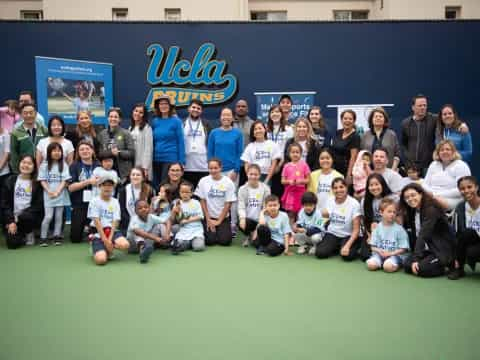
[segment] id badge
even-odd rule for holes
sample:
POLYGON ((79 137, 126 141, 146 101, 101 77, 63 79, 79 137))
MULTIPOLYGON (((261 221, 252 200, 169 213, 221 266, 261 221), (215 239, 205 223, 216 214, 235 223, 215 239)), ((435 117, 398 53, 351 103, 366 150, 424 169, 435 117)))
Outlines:
POLYGON ((190 145, 190 152, 193 153, 197 153, 199 151, 198 146, 195 142, 192 141, 190 145))
POLYGON ((90 190, 84 190, 83 193, 83 202, 90 202, 92 199, 92 191, 90 190))

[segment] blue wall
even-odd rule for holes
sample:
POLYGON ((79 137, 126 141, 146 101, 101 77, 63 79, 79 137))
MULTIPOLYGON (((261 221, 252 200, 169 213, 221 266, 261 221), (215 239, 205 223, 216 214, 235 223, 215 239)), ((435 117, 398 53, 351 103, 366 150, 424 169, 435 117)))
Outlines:
MULTIPOLYGON (((183 49, 183 57, 190 60, 203 42, 213 42, 217 48, 217 57, 227 61, 229 73, 235 74, 239 81, 238 98, 243 97, 249 100, 251 111, 255 111, 254 91, 317 90, 317 103, 323 107, 328 104, 393 103, 395 107, 389 110, 394 128, 398 129, 401 119, 409 114, 411 96, 417 93, 429 95, 429 111, 436 112, 443 103, 453 103, 471 128, 474 141, 473 167, 480 176, 480 159, 474 140, 479 138, 480 128, 476 120, 480 118, 480 111, 478 106, 480 77, 479 58, 480 21, 428 22, 410 22, 332 23, 178 23, 165 23, 17 22, 0 22, 0 37, 3 43, 0 64, 4 71, 0 88, 0 101, 16 96, 21 89, 35 89, 34 56, 58 57, 114 63, 115 103, 127 111, 135 102, 144 101, 149 89, 145 74, 150 61, 145 49, 152 43, 160 43, 165 49, 176 44, 183 49)), ((334 127, 336 114, 332 108, 323 110, 334 127)), ((218 118, 219 107, 206 110, 207 118, 218 118)))

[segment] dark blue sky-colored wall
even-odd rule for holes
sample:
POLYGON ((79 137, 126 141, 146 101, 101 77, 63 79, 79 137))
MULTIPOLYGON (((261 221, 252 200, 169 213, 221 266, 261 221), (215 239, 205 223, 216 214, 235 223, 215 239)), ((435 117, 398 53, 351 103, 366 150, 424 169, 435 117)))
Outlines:
MULTIPOLYGON (((480 159, 475 142, 480 136, 479 118, 480 74, 480 21, 469 21, 330 23, 128 23, 102 22, 37 22, 33 23, 0 21, 2 83, 0 87, 0 101, 15 97, 21 89, 35 89, 35 75, 34 56, 43 56, 114 63, 115 103, 127 112, 134 103, 145 100, 149 87, 145 76, 151 59, 145 54, 149 43, 159 43, 165 48, 175 45, 182 47, 184 58, 191 60, 200 45, 205 42, 213 42, 217 48, 217 58, 227 60, 228 72, 237 76, 239 83, 238 98, 243 97, 249 101, 251 112, 255 111, 254 91, 280 91, 317 90, 316 102, 323 107, 333 104, 394 103, 396 107, 388 109, 396 130, 402 118, 410 113, 410 98, 418 92, 429 96, 429 110, 436 113, 443 103, 453 103, 471 128, 474 142, 474 169, 480 169, 480 159)), ((207 118, 218 118, 220 106, 206 109, 207 118)), ((334 110, 325 108, 324 113, 334 127, 336 114, 334 110)))

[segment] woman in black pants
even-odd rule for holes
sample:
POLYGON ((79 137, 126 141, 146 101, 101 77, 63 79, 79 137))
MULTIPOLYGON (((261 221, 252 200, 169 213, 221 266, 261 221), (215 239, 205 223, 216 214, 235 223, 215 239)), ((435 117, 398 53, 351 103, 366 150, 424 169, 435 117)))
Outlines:
POLYGON ((68 188, 70 192, 72 207, 72 213, 70 239, 74 243, 78 243, 82 241, 85 226, 90 222, 87 216, 89 202, 92 200, 92 186, 96 185, 98 179, 93 176, 93 170, 100 165, 95 159, 95 153, 93 144, 86 140, 81 140, 78 144, 76 151, 76 161, 70 166, 71 182, 68 188))
POLYGON ((400 206, 403 213, 404 225, 409 233, 410 241, 410 246, 413 250, 413 254, 404 264, 406 272, 422 277, 432 277, 444 275, 446 268, 452 266, 454 258, 454 236, 448 223, 447 218, 439 203, 417 183, 411 183, 404 187, 401 193, 400 206))
POLYGON ((2 219, 5 225, 4 232, 8 249, 15 249, 25 245, 34 245, 35 241, 34 234, 34 229, 39 229, 43 218, 43 190, 36 178, 36 165, 32 155, 24 155, 20 157, 19 166, 19 174, 14 174, 7 178, 2 189, 2 194, 0 206, 2 219))
POLYGON ((480 261, 480 204, 479 187, 477 179, 472 176, 466 176, 459 179, 458 184, 458 188, 464 199, 456 208, 455 217, 457 243, 456 246, 456 259, 454 269, 449 273, 448 278, 452 280, 456 280, 465 276, 464 267, 466 263, 470 266, 472 270, 475 270, 475 263, 480 261))

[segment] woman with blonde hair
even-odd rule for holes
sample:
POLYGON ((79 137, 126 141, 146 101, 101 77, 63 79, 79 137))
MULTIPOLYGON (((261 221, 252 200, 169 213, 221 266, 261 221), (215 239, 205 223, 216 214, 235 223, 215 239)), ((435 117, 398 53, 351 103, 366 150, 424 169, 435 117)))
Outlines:
POLYGON ((319 156, 319 148, 314 136, 312 125, 308 119, 303 117, 299 117, 295 123, 294 130, 294 134, 293 138, 289 139, 286 143, 284 154, 285 162, 286 163, 290 162, 291 160, 288 153, 289 146, 294 143, 300 144, 302 148, 302 155, 301 159, 306 162, 311 170, 315 170, 319 168, 318 160, 319 156))
POLYGON ((90 111, 79 111, 77 114, 77 123, 75 127, 72 131, 67 131, 65 138, 71 141, 76 153, 79 143, 82 141, 86 141, 92 144, 95 151, 98 155, 99 145, 97 138, 97 136, 92 120, 90 111))
POLYGON ((460 178, 471 175, 470 167, 465 162, 461 160, 461 157, 452 141, 448 140, 443 140, 437 144, 433 154, 433 161, 428 168, 425 179, 425 187, 430 190, 435 198, 445 210, 451 211, 463 200, 460 192, 457 187, 457 183, 460 178))

